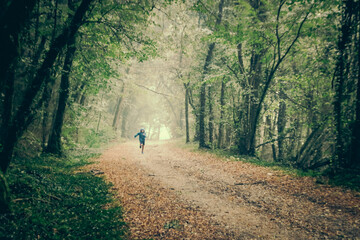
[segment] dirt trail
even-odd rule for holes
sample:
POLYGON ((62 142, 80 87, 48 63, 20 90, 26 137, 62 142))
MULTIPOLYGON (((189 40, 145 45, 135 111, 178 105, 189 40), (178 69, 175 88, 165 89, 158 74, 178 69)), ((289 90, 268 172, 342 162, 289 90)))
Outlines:
POLYGON ((144 155, 141 154, 136 142, 129 142, 110 148, 100 157, 99 163, 90 167, 103 170, 107 179, 113 183, 125 210, 125 220, 130 224, 131 238, 136 239, 152 238, 157 239, 328 239, 337 239, 341 238, 354 239, 360 239, 360 197, 351 192, 337 188, 314 184, 314 180, 310 178, 297 178, 286 175, 279 171, 275 171, 245 163, 232 161, 226 161, 207 153, 199 153, 177 148, 170 142, 158 142, 147 144, 144 155))

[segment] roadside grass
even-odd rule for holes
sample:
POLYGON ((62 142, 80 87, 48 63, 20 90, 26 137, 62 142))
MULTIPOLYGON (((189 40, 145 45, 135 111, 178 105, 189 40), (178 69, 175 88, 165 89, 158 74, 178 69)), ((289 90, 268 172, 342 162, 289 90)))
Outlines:
POLYGON ((62 158, 57 158, 50 155, 46 155, 31 159, 14 159, 7 173, 7 178, 11 193, 11 205, 12 213, 0 215, 0 239, 124 239, 127 233, 127 229, 122 217, 122 209, 109 190, 111 186, 101 178, 81 169, 81 167, 91 163, 91 159, 99 154, 84 154, 62 158))
POLYGON ((218 157, 226 161, 240 161, 253 164, 253 165, 265 167, 269 168, 273 170, 278 170, 295 177, 312 177, 316 179, 316 183, 321 184, 328 184, 334 186, 339 186, 360 192, 360 170, 358 169, 343 170, 330 178, 328 171, 319 171, 307 170, 298 169, 293 167, 289 164, 287 165, 283 163, 279 162, 268 161, 255 157, 237 154, 236 150, 230 149, 199 149, 198 144, 193 142, 189 143, 185 143, 184 139, 176 140, 176 145, 180 148, 195 152, 205 152, 213 154, 218 157))
POLYGON ((345 169, 339 172, 334 176, 329 179, 329 184, 339 186, 344 186, 350 189, 355 190, 358 192, 360 192, 360 169, 345 169))

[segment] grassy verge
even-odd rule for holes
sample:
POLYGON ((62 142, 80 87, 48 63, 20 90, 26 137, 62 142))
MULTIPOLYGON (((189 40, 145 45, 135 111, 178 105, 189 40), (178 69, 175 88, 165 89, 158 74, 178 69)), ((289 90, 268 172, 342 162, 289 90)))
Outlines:
POLYGON ((222 149, 199 149, 197 143, 191 143, 185 144, 183 139, 179 140, 176 140, 176 145, 181 148, 186 149, 190 151, 203 152, 207 152, 215 155, 227 161, 240 161, 252 164, 258 166, 267 167, 274 170, 279 170, 287 174, 298 177, 303 177, 307 176, 317 178, 316 182, 322 184, 326 183, 335 186, 340 186, 357 191, 360 191, 360 173, 359 169, 345 170, 337 173, 337 175, 330 178, 328 176, 328 172, 326 171, 323 172, 310 170, 306 171, 305 170, 297 169, 291 166, 287 166, 283 163, 268 161, 254 157, 239 155, 235 151, 222 149))
POLYGON ((122 219, 122 209, 114 200, 113 196, 109 191, 110 186, 101 178, 78 169, 90 163, 90 159, 93 155, 81 155, 71 158, 56 158, 52 156, 45 156, 33 159, 15 159, 9 169, 7 177, 12 197, 12 214, 0 215, 0 239, 123 239, 127 229, 122 219))

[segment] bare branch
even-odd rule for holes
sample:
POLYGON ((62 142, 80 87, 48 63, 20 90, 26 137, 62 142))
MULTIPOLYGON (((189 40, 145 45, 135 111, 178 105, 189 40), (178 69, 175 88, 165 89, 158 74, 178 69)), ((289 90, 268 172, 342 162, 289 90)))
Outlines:
POLYGON ((147 87, 136 83, 132 83, 139 87, 143 88, 154 93, 168 97, 179 98, 179 97, 172 95, 171 95, 164 93, 158 92, 147 87))
POLYGON ((226 66, 234 75, 237 79, 238 80, 240 81, 240 79, 236 71, 233 69, 226 63, 225 58, 221 58, 222 61, 225 66, 226 64, 226 66))
POLYGON ((292 137, 278 137, 280 138, 270 140, 256 146, 255 148, 259 148, 260 147, 271 143, 276 142, 280 140, 289 139, 294 138, 292 137))
POLYGON ((309 10, 306 14, 304 18, 300 24, 299 28, 298 29, 296 37, 294 39, 290 45, 287 49, 283 56, 282 56, 280 60, 282 61, 286 56, 289 52, 300 36, 301 31, 304 24, 308 17, 311 12, 311 10, 314 6, 316 4, 312 4, 309 10))
POLYGON ((201 4, 209 14, 213 16, 217 19, 218 19, 218 16, 210 10, 209 10, 205 4, 200 0, 198 0, 198 3, 202 3, 201 4))
POLYGON ((281 39, 279 35, 279 25, 281 9, 285 3, 286 1, 287 0, 283 0, 279 2, 281 3, 280 4, 277 12, 276 25, 276 32, 277 44, 278 60, 279 62, 281 55, 281 39))

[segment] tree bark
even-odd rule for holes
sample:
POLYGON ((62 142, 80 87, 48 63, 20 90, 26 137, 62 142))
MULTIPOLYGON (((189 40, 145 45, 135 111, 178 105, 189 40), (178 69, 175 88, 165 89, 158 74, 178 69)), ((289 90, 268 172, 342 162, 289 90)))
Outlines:
POLYGON ((224 132, 224 124, 225 106, 225 89, 226 87, 225 78, 223 78, 221 84, 220 102, 220 119, 218 137, 218 148, 222 148, 223 144, 224 132))
MULTIPOLYGON (((266 116, 266 122, 268 126, 268 132, 270 139, 273 139, 274 138, 273 133, 273 129, 271 120, 270 116, 266 116)), ((276 148, 274 142, 272 142, 271 145, 273 157, 273 160, 276 162, 278 158, 277 159, 276 148)))
POLYGON ((277 125, 278 137, 278 161, 280 162, 284 160, 284 135, 285 134, 284 132, 286 124, 286 104, 283 97, 284 93, 281 85, 279 97, 280 99, 278 117, 277 125))
POLYGON ((209 86, 208 91, 208 97, 209 113, 208 112, 209 116, 208 128, 209 134, 209 141, 211 149, 213 147, 214 135, 214 115, 213 111, 212 94, 212 86, 209 86))
MULTIPOLYGON (((205 111, 206 107, 205 108, 206 98, 206 83, 202 83, 200 91, 200 101, 199 124, 199 148, 204 148, 206 147, 205 136, 205 115, 206 115, 205 111)), ((211 51, 211 55, 212 54, 212 50, 210 51, 210 49, 212 48, 209 47, 208 56, 211 51)), ((210 46, 214 46, 216 44, 211 44, 210 46)))
POLYGON ((11 159, 12 154, 12 150, 15 144, 11 142, 18 138, 10 135, 13 100, 14 86, 14 67, 18 61, 19 53, 19 35, 23 29, 25 24, 29 21, 30 15, 36 4, 36 0, 19 0, 17 1, 12 1, 9 6, 7 1, 1 4, 0 15, 0 33, 1 39, 0 50, 1 54, 0 61, 0 100, 3 100, 3 111, 1 115, 2 117, 0 129, 0 143, 2 147, 0 154, 0 169, 5 174, 6 171, 11 159))
MULTIPOLYGON (((204 82, 205 78, 209 71, 209 66, 213 57, 213 52, 215 47, 215 43, 214 42, 209 45, 203 69, 202 78, 202 82, 200 90, 200 106, 199 111, 200 109, 199 116, 199 148, 203 148, 207 147, 205 140, 205 131, 206 99, 206 82, 204 82)), ((219 6, 218 9, 218 13, 215 25, 215 29, 216 28, 221 24, 223 8, 224 0, 220 0, 219 6)))
POLYGON ((45 153, 46 151, 46 147, 49 135, 48 127, 49 113, 49 106, 51 98, 53 93, 53 89, 54 81, 50 81, 49 83, 45 85, 42 96, 43 100, 43 107, 42 126, 42 149, 45 153))
POLYGON ((6 87, 8 80, 5 80, 9 77, 12 78, 11 75, 13 75, 12 65, 16 64, 19 54, 18 48, 19 46, 19 35, 23 28, 25 24, 29 21, 30 15, 34 8, 36 4, 36 0, 19 0, 15 1, 11 1, 9 6, 7 8, 8 2, 2 4, 0 15, 0 33, 1 39, 0 50, 1 54, 0 63, 0 89, 2 93, 4 87, 6 87))
POLYGON ((121 136, 122 138, 126 138, 128 137, 127 132, 127 118, 129 111, 129 107, 130 106, 126 105, 122 113, 122 117, 121 130, 121 136))
POLYGON ((286 57, 297 41, 300 36, 301 30, 311 11, 310 11, 314 4, 311 5, 311 7, 304 17, 299 25, 296 35, 288 46, 283 54, 281 54, 281 39, 279 36, 278 27, 279 29, 279 20, 282 6, 285 4, 285 0, 279 4, 277 19, 276 30, 277 43, 275 48, 274 55, 274 59, 270 70, 268 76, 267 74, 266 80, 256 107, 254 118, 253 118, 250 131, 250 147, 248 153, 250 155, 255 155, 255 143, 256 137, 257 127, 262 109, 262 106, 273 79, 280 65, 286 57))
POLYGON ((0 154, 0 168, 5 173, 11 160, 14 147, 17 141, 22 135, 27 128, 31 121, 32 114, 34 114, 35 110, 31 108, 34 102, 36 96, 45 80, 49 78, 50 71, 57 57, 68 41, 72 37, 76 34, 83 21, 85 14, 88 10, 93 0, 83 0, 77 10, 68 27, 64 29, 62 33, 55 39, 45 57, 45 58, 24 95, 24 99, 14 117, 12 122, 9 125, 5 134, 4 133, 6 141, 4 142, 2 151, 0 154))
POLYGON ((55 116, 54 120, 54 124, 49 138, 48 144, 45 151, 49 153, 61 155, 62 151, 61 136, 64 119, 65 111, 69 94, 69 89, 70 85, 69 80, 70 75, 76 48, 76 40, 74 35, 69 41, 68 44, 66 56, 64 61, 64 65, 61 78, 58 105, 55 116))
POLYGON ((336 148, 335 152, 336 156, 336 164, 335 168, 346 165, 345 151, 344 137, 343 130, 342 101, 343 103, 344 86, 346 78, 345 73, 345 66, 347 61, 348 55, 347 50, 347 46, 350 41, 351 34, 352 16, 353 16, 352 9, 354 3, 353 0, 345 0, 341 3, 343 4, 343 9, 341 25, 341 30, 337 46, 338 54, 335 71, 334 88, 335 86, 334 112, 335 117, 336 137, 336 148))
POLYGON ((358 1, 357 4, 357 10, 358 8, 357 17, 357 25, 358 23, 357 32, 357 49, 356 47, 357 53, 357 86, 356 94, 355 107, 355 120, 352 133, 351 152, 351 166, 359 168, 360 166, 360 147, 359 149, 360 143, 360 12, 360 1, 358 1))
POLYGON ((190 138, 189 121, 189 83, 187 84, 184 83, 185 87, 185 120, 186 136, 186 143, 188 143, 190 142, 190 138))
POLYGON ((120 107, 123 99, 124 87, 125 84, 123 83, 121 91, 121 94, 118 99, 115 112, 113 121, 112 126, 112 127, 116 132, 118 123, 120 116, 120 107))

